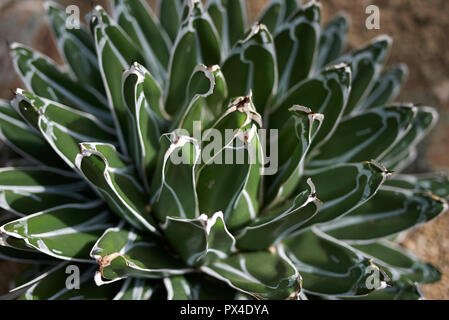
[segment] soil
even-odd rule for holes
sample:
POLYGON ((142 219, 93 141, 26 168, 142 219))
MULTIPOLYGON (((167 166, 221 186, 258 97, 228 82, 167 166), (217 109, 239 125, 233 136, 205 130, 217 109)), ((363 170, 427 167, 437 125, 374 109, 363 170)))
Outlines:
MULTIPOLYGON (((352 21, 349 33, 348 50, 361 46, 370 39, 381 34, 389 34, 395 39, 388 65, 404 62, 409 66, 410 72, 409 78, 398 100, 402 101, 419 103, 436 107, 440 114, 440 120, 438 125, 421 145, 418 159, 409 170, 416 172, 432 170, 449 171, 448 149, 449 145, 449 54, 449 21, 446 16, 449 11, 449 0, 412 1, 408 0, 360 0, 356 1, 338 0, 322 0, 323 12, 323 20, 327 21, 338 12, 345 11, 350 17, 352 21), (366 13, 364 8, 373 4, 380 8, 380 30, 367 30, 365 26, 366 13)), ((30 45, 59 61, 55 46, 43 15, 42 0, 0 0, 0 78, 2 82, 0 89, 0 98, 11 98, 11 89, 21 85, 14 73, 8 54, 6 40, 17 41, 30 45)), ((443 274, 442 280, 436 284, 426 285, 422 288, 427 299, 449 299, 449 213, 432 222, 408 232, 401 243, 423 259, 439 267, 443 274)), ((7 262, 0 262, 0 293, 6 291, 10 279, 21 270, 17 265, 7 262)), ((104 5, 106 1, 68 0, 58 0, 64 4, 76 4, 80 6, 82 14, 86 13, 94 3, 104 5)), ((247 0, 250 14, 254 18, 267 0, 247 0)), ((5 151, 0 146, 0 159, 5 151)), ((156 1, 148 0, 153 6, 156 1)))

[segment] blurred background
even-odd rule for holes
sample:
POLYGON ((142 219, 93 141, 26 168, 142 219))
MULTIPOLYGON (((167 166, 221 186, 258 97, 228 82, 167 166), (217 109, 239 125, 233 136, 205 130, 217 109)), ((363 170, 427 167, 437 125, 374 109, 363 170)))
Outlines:
MULTIPOLYGON (((407 0, 321 0, 323 9, 323 22, 325 23, 338 12, 345 11, 351 19, 347 51, 362 45, 370 39, 381 34, 389 34, 395 39, 387 65, 393 65, 402 62, 406 63, 410 70, 409 78, 397 100, 436 107, 440 115, 439 123, 426 140, 420 146, 418 158, 408 171, 413 172, 422 172, 431 170, 449 172, 449 53, 449 20, 446 16, 449 12, 449 0, 439 0, 413 1, 407 0), (373 4, 380 8, 380 30, 366 30, 365 21, 368 16, 365 12, 366 7, 373 4)), ((16 41, 31 46, 54 59, 58 62, 62 62, 51 35, 43 8, 43 0, 0 0, 0 98, 12 99, 12 90, 22 85, 15 74, 9 54, 7 42, 16 41)), ((424 260, 438 266, 443 273, 442 281, 421 287, 427 299, 449 299, 449 214, 445 214, 435 220, 404 235, 402 244, 424 260)), ((0 260, 0 295, 7 291, 11 279, 23 270, 22 265, 0 260)), ((74 4, 80 7, 83 17, 96 3, 107 7, 108 0, 55 0, 64 5, 74 4)), ((253 21, 268 0, 247 0, 249 14, 253 21)), ((13 152, 0 142, 0 167, 5 165, 10 158, 14 156, 13 152)), ((155 8, 155 0, 146 0, 155 8)))

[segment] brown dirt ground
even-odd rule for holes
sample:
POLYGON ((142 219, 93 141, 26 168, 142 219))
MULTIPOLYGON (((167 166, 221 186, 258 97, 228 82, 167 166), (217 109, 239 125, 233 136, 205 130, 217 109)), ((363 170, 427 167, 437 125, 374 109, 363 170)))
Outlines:
MULTIPOLYGON (((340 10, 348 13, 352 21, 349 33, 348 49, 358 47, 379 34, 390 34, 395 40, 388 65, 404 61, 410 68, 409 79, 399 98, 402 101, 411 101, 437 107, 440 113, 439 123, 419 151, 419 157, 412 169, 417 172, 431 169, 449 171, 449 159, 447 155, 449 143, 449 58, 447 54, 449 48, 449 21, 446 16, 449 11, 449 1, 444 0, 411 1, 407 0, 328 0, 323 2, 323 20, 326 21, 340 10), (366 30, 365 25, 365 7, 373 3, 380 8, 381 20, 380 30, 366 30)), ((10 89, 20 86, 11 65, 5 40, 18 41, 32 46, 59 61, 54 43, 43 16, 42 0, 0 0, 0 78, 2 82, 0 97, 11 98, 10 89)), ((449 299, 449 213, 432 222, 408 232, 403 242, 404 246, 410 249, 423 259, 436 265, 443 271, 443 278, 439 283, 423 286, 423 290, 427 299, 449 299)), ((0 293, 6 290, 10 279, 20 271, 20 267, 10 262, 0 262, 0 293)), ((253 18, 267 0, 247 0, 250 14, 253 18)), ((80 5, 84 14, 90 8, 90 0, 58 0, 63 3, 80 5)), ((4 154, 4 148, 0 147, 0 159, 4 154)), ((91 1, 104 5, 104 0, 91 1)), ((147 0, 153 4, 155 0, 147 0)))

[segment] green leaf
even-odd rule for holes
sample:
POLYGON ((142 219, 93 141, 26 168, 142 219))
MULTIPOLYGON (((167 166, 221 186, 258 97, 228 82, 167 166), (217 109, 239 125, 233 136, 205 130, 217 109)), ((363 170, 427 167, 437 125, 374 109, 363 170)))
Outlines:
POLYGON ((193 73, 190 78, 187 88, 187 99, 184 106, 179 114, 179 119, 174 120, 174 124, 179 129, 183 129, 187 130, 190 136, 194 135, 195 131, 200 132, 207 128, 217 117, 223 113, 225 99, 227 96, 227 87, 226 82, 220 68, 216 65, 209 68, 200 64, 195 68, 193 73), (194 126, 199 123, 201 126, 194 126))
MULTIPOLYGON (((318 214, 306 223, 303 228, 319 223, 327 222, 345 215, 359 207, 374 196, 389 174, 386 169, 374 162, 362 162, 364 163, 344 164, 336 165, 332 167, 315 171, 306 172, 305 175, 310 176, 316 187, 318 198, 324 203, 318 214)), ((303 181, 298 190, 303 190, 305 186, 305 181, 303 181)))
POLYGON ((314 148, 322 143, 331 137, 343 114, 350 91, 351 73, 350 69, 347 65, 341 64, 327 68, 312 78, 307 79, 299 83, 289 90, 286 95, 279 100, 273 108, 270 115, 270 127, 279 129, 283 128, 290 115, 287 111, 292 105, 297 104, 308 107, 315 113, 320 113, 324 115, 325 120, 322 124, 319 131, 314 139, 313 144, 314 148))
POLYGON ((149 189, 151 177, 156 161, 157 152, 159 148, 159 139, 161 131, 162 121, 161 115, 165 112, 161 104, 162 91, 147 70, 136 62, 123 75, 123 94, 129 122, 130 133, 127 139, 127 144, 128 150, 133 159, 134 163, 141 178, 146 188, 149 189))
POLYGON ((349 24, 349 17, 345 14, 339 14, 328 23, 324 28, 321 33, 320 37, 319 50, 315 64, 315 70, 318 71, 329 64, 337 59, 344 50, 346 46, 347 39, 347 35, 349 24))
POLYGON ((323 226, 324 231, 334 237, 347 241, 366 241, 371 242, 378 239, 396 234, 407 229, 420 225, 433 219, 448 209, 447 202, 441 198, 421 192, 416 192, 388 186, 383 186, 372 199, 348 215, 329 225, 323 226))
POLYGON ((391 170, 395 170, 399 171, 408 166, 411 162, 412 158, 408 159, 403 157, 406 155, 417 146, 419 142, 423 139, 436 124, 438 118, 438 114, 435 109, 428 107, 418 107, 418 110, 411 127, 409 131, 397 142, 394 145, 390 150, 380 161, 391 170))
POLYGON ((67 169, 66 165, 57 155, 48 144, 44 138, 26 124, 26 123, 7 101, 0 99, 0 139, 8 146, 17 153, 30 160, 41 165, 45 164, 52 167, 56 167, 62 169, 67 169))
POLYGON ((95 277, 97 285, 105 284, 129 277, 148 278, 154 278, 159 279, 171 275, 177 275, 193 271, 190 269, 185 268, 182 262, 172 257, 172 255, 162 243, 153 237, 145 238, 131 229, 126 228, 122 222, 118 227, 107 229, 92 248, 91 257, 97 260, 100 268, 95 277))
POLYGON ((188 265, 196 266, 204 264, 209 264, 215 260, 226 258, 231 251, 235 251, 235 240, 231 233, 227 230, 224 220, 222 212, 217 212, 209 219, 207 215, 203 214, 196 218, 192 219, 186 219, 168 216, 165 223, 161 227, 170 244, 188 265))
POLYGON ((237 42, 222 66, 223 73, 228 83, 230 98, 249 95, 252 90, 254 104, 258 112, 262 114, 276 90, 278 81, 278 75, 276 67, 276 58, 274 45, 272 36, 264 25, 259 24, 255 24, 247 34, 245 38, 237 42))
POLYGON ((171 115, 175 115, 182 109, 186 92, 186 86, 197 64, 201 63, 210 66, 221 63, 221 45, 218 33, 209 15, 204 9, 199 0, 190 0, 186 2, 185 12, 186 16, 183 22, 180 30, 173 47, 171 54, 169 66, 169 79, 165 99, 165 104, 167 112, 171 115))
POLYGON ((322 167, 332 165, 337 163, 366 161, 371 159, 380 160, 394 148, 396 144, 407 134, 412 127, 413 122, 417 114, 418 108, 407 105, 402 105, 380 108, 376 108, 362 114, 346 117, 339 123, 332 136, 325 143, 321 145, 319 151, 313 157, 308 166, 310 168, 322 167))
POLYGON ((161 136, 161 149, 151 190, 153 195, 151 204, 155 210, 154 212, 155 216, 159 222, 165 222, 167 217, 179 217, 187 219, 192 219, 199 216, 198 201, 196 190, 195 169, 201 157, 199 144, 196 140, 185 135, 178 136, 175 132, 161 136))
POLYGON ((125 158, 118 153, 114 146, 106 144, 96 143, 80 143, 80 153, 76 156, 75 165, 81 174, 99 194, 116 214, 123 218, 133 226, 141 230, 145 230, 157 233, 154 220, 150 214, 149 197, 145 192, 139 182, 138 177, 133 167, 129 165, 125 158))
MULTIPOLYGON (((145 60, 140 51, 133 42, 127 35, 109 16, 101 6, 97 6, 92 14, 91 24, 95 38, 96 49, 101 72, 108 99, 110 111, 112 113, 121 150, 123 153, 127 154, 126 139, 131 133, 129 126, 126 107, 124 104, 122 89, 122 73, 135 61, 144 64, 145 60)), ((157 72, 148 65, 150 71, 153 75, 157 75, 157 72)))
POLYGON ((31 93, 18 89, 16 96, 12 103, 15 108, 28 123, 31 126, 41 133, 54 150, 70 167, 74 168, 75 157, 79 152, 79 142, 95 142, 115 143, 114 129, 110 128, 94 116, 37 96, 31 93))
POLYGON ((197 173, 197 188, 200 212, 205 213, 209 216, 218 211, 222 211, 227 225, 230 230, 243 226, 256 217, 259 205, 258 201, 263 159, 263 153, 259 137, 256 129, 261 126, 261 117, 255 111, 251 101, 251 97, 240 97, 233 102, 211 128, 217 130, 221 134, 217 136, 217 131, 204 131, 203 139, 202 158, 203 162, 197 173))
POLYGON ((70 289, 60 284, 71 283, 67 282, 68 278, 74 271, 68 265, 68 261, 57 265, 28 283, 21 286, 26 288, 25 292, 18 300, 98 300, 102 299, 107 300, 112 299, 120 288, 119 284, 113 284, 109 286, 98 287, 92 280, 95 273, 95 266, 88 264, 71 264, 79 269, 80 281, 80 285, 79 289, 70 289))
POLYGON ((384 105, 393 100, 397 97, 404 82, 408 74, 408 69, 406 65, 401 64, 381 74, 375 83, 371 91, 364 101, 361 103, 360 110, 363 110, 373 108, 384 105))
POLYGON ((301 288, 301 277, 296 269, 284 255, 279 255, 269 252, 260 251, 262 252, 254 252, 240 253, 218 261, 208 266, 202 266, 200 270, 209 275, 225 282, 231 287, 242 292, 259 299, 272 299, 277 300, 281 299, 296 298, 301 288))
POLYGON ((220 282, 212 278, 207 278, 201 275, 195 274, 174 276, 164 279, 164 283, 167 293, 167 300, 231 300, 235 298, 236 291, 220 282))
POLYGON ((365 296, 359 297, 347 298, 345 299, 358 300, 419 300, 423 299, 423 295, 418 286, 418 284, 395 284, 384 289, 375 291, 365 296))
POLYGON ((122 286, 119 291, 114 297, 113 300, 164 300, 166 299, 165 294, 166 296, 165 290, 161 282, 156 280, 146 279, 130 278, 126 278, 123 282, 122 286))
POLYGON ((402 281, 424 283, 432 283, 440 280, 442 274, 436 268, 429 264, 421 261, 415 256, 408 252, 398 245, 386 240, 382 240, 377 242, 365 244, 352 244, 351 246, 356 249, 363 252, 366 255, 373 258, 375 263, 383 268, 393 282, 402 281))
POLYGON ((363 100, 370 92, 374 85, 381 71, 383 64, 386 59, 392 40, 389 36, 384 35, 377 37, 364 47, 346 55, 338 59, 339 62, 343 62, 351 65, 352 73, 352 83, 350 96, 345 110, 345 114, 349 114, 358 111, 360 104, 363 100))
POLYGON ((37 95, 72 107, 102 118, 105 122, 110 123, 111 119, 107 106, 107 102, 105 98, 95 90, 92 90, 78 82, 71 79, 68 74, 64 73, 50 58, 39 53, 30 48, 20 44, 15 43, 11 45, 11 54, 17 72, 27 89, 37 95))
POLYGON ((8 167, 0 169, 0 208, 11 212, 18 216, 22 216, 53 208, 70 203, 77 203, 84 202, 88 200, 87 196, 83 194, 87 186, 83 181, 79 180, 77 176, 66 172, 62 172, 52 168, 35 166, 36 167, 8 167))
POLYGON ((298 229, 302 225, 316 215, 322 204, 320 200, 316 197, 315 187, 310 179, 308 179, 308 189, 300 193, 293 201, 289 201, 272 209, 255 219, 250 225, 246 227, 236 236, 237 240, 237 247, 246 250, 261 250, 277 244, 290 234, 298 229))
POLYGON ((278 139, 278 164, 279 168, 276 174, 271 176, 267 176, 266 182, 268 187, 265 200, 270 206, 289 197, 297 186, 302 176, 304 167, 304 160, 315 137, 319 131, 324 118, 322 114, 314 113, 311 109, 304 107, 295 105, 289 109, 291 116, 279 127, 280 131, 278 139))
POLYGON ((429 192, 433 194, 438 197, 445 198, 449 198, 449 177, 444 173, 428 173, 424 174, 417 174, 413 175, 409 174, 394 174, 392 178, 388 179, 385 183, 386 186, 388 186, 415 191, 429 192))
POLYGON ((350 247, 350 246, 327 235, 314 228, 312 228, 285 240, 284 243, 277 247, 278 251, 283 252, 293 263, 300 273, 303 278, 303 288, 306 293, 330 295, 335 296, 356 296, 366 294, 374 290, 368 288, 368 278, 372 275, 373 271, 379 272, 380 281, 379 285, 384 288, 386 285, 385 278, 377 266, 364 256, 350 247))
POLYGON ((87 88, 97 91, 103 97, 105 93, 100 71, 98 65, 95 47, 91 36, 84 23, 78 28, 67 28, 66 23, 68 16, 62 6, 52 1, 46 1, 44 4, 50 24, 58 46, 59 50, 70 69, 71 76, 81 84, 87 88))
POLYGON ((172 42, 174 42, 178 33, 179 28, 181 23, 181 15, 183 7, 183 0, 158 0, 159 13, 160 21, 167 34, 170 38, 172 42))
POLYGON ((260 16, 257 20, 262 24, 266 25, 270 33, 274 34, 279 28, 287 19, 289 15, 290 15, 298 9, 300 0, 270 0, 265 7, 260 16))
POLYGON ((113 18, 122 28, 125 33, 137 44, 144 54, 150 70, 157 76, 159 80, 165 80, 168 67, 170 51, 171 41, 165 31, 161 26, 157 17, 145 1, 139 0, 114 0, 113 18))
POLYGON ((226 55, 237 41, 243 38, 247 28, 247 13, 245 0, 210 0, 207 4, 207 10, 212 19, 221 39, 224 54, 226 55))
POLYGON ((276 33, 274 39, 277 59, 279 79, 279 87, 277 91, 277 97, 280 98, 291 88, 301 81, 307 78, 312 70, 313 64, 317 56, 320 37, 321 6, 319 2, 315 1, 311 1, 299 9, 289 16, 288 20, 282 25, 276 33))
POLYGON ((3 236, 25 240, 26 245, 48 255, 59 259, 83 262, 90 262, 89 251, 92 246, 105 229, 111 226, 110 214, 106 211, 101 201, 90 202, 92 203, 78 204, 68 204, 52 209, 39 212, 8 223, 0 227, 0 231, 3 236))

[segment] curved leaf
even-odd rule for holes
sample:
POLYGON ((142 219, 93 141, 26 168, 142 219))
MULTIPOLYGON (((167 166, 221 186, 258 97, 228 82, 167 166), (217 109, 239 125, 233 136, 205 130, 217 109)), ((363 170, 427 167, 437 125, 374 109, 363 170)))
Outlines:
POLYGON ((227 230, 224 220, 222 212, 217 212, 210 219, 204 213, 197 218, 191 219, 184 219, 176 217, 167 217, 166 221, 161 227, 169 242, 172 246, 188 265, 196 265, 209 264, 215 260, 226 258, 230 252, 235 250, 235 240, 231 233, 227 230))
POLYGON ((426 194, 422 192, 415 192, 393 187, 383 186, 372 199, 348 215, 328 225, 323 226, 322 230, 334 237, 340 239, 353 242, 371 242, 378 239, 393 235, 397 233, 422 224, 436 217, 448 209, 448 205, 446 201, 435 196, 426 194))
POLYGON ((381 74, 375 83, 371 91, 364 101, 361 103, 360 110, 363 110, 385 105, 387 103, 395 99, 398 95, 408 73, 408 69, 406 65, 401 64, 381 74))
POLYGON ((260 24, 255 24, 247 34, 245 38, 237 42, 224 63, 222 67, 223 72, 228 84, 230 98, 249 95, 252 90, 254 104, 258 112, 262 114, 267 106, 277 87, 278 79, 278 75, 276 67, 276 58, 273 40, 271 35, 265 26, 260 24))
POLYGON ((203 8, 202 3, 198 0, 187 0, 185 9, 186 15, 172 50, 169 65, 169 76, 168 85, 165 94, 165 104, 167 112, 172 116, 177 114, 182 108, 185 102, 184 99, 186 95, 186 84, 198 63, 201 63, 210 66, 221 63, 221 45, 217 31, 209 15, 203 8))
POLYGON ((274 40, 278 65, 279 81, 279 87, 277 91, 277 97, 280 98, 291 88, 301 81, 307 78, 312 70, 313 64, 317 56, 320 33, 321 9, 321 4, 314 0, 309 2, 289 16, 288 20, 281 26, 275 35, 274 40))
POLYGON ((159 0, 158 2, 159 12, 159 16, 161 24, 170 38, 172 42, 174 42, 178 33, 179 28, 181 23, 181 15, 183 7, 183 0, 159 0))
POLYGON ((281 299, 296 298, 301 288, 300 282, 302 278, 289 260, 282 255, 262 251, 256 252, 240 253, 218 261, 208 266, 202 266, 201 271, 226 283, 231 287, 242 292, 259 299, 281 299))
POLYGON ((16 70, 27 89, 37 95, 72 107, 92 114, 100 117, 107 122, 111 121, 107 106, 107 102, 103 96, 96 91, 88 89, 78 82, 72 80, 69 75, 61 71, 54 61, 26 46, 14 42, 11 46, 11 53, 15 66, 16 70))
POLYGON ((400 105, 373 109, 368 112, 359 115, 346 117, 340 122, 332 136, 322 145, 308 165, 309 168, 329 166, 337 163, 366 161, 371 159, 380 160, 394 148, 396 143, 402 140, 412 127, 413 122, 418 112, 418 108, 407 105, 400 105))
MULTIPOLYGON (((356 164, 344 164, 338 165, 325 169, 305 173, 305 175, 310 176, 316 187, 318 197, 324 203, 317 215, 307 222, 303 227, 307 227, 313 224, 327 222, 345 215, 357 208, 374 196, 389 174, 386 170, 378 164, 373 162, 365 162, 356 164)), ((304 183, 297 190, 304 190, 304 183)))
POLYGON ((246 250, 258 250, 265 249, 272 245, 276 245, 280 241, 291 233, 295 231, 302 225, 313 217, 318 211, 322 204, 320 200, 316 197, 315 187, 310 179, 306 182, 309 184, 308 189, 299 194, 294 200, 270 210, 253 221, 250 225, 246 227, 236 236, 237 242, 237 247, 246 250))
POLYGON ((97 285, 105 284, 129 277, 148 278, 154 278, 159 279, 171 275, 177 275, 193 271, 184 267, 182 263, 173 257, 160 241, 154 238, 144 238, 133 230, 125 227, 123 223, 115 228, 110 228, 106 230, 93 247, 91 251, 91 257, 98 261, 100 268, 95 277, 97 285))
POLYGON ((135 227, 141 230, 146 230, 152 232, 156 232, 155 222, 150 214, 149 197, 142 188, 133 167, 128 165, 112 145, 97 143, 80 143, 80 152, 76 157, 75 164, 80 173, 91 185, 106 202, 114 212, 135 227))
POLYGON ((324 28, 321 33, 320 38, 319 50, 315 64, 315 70, 319 71, 324 67, 337 59, 344 50, 346 46, 347 39, 347 35, 349 24, 349 17, 345 14, 339 14, 328 23, 324 28))
POLYGON ((277 31, 282 24, 287 20, 288 16, 294 12, 298 9, 300 0, 272 0, 268 2, 257 21, 267 26, 268 30, 273 34, 277 31))
POLYGON ((165 300, 165 290, 162 285, 161 281, 146 279, 130 278, 126 278, 123 282, 122 286, 117 294, 113 298, 113 300, 165 300))
POLYGON ((87 88, 93 89, 100 93, 102 98, 105 94, 100 71, 98 65, 95 47, 92 38, 84 24, 79 28, 67 28, 66 23, 68 16, 62 6, 52 1, 45 1, 44 6, 48 15, 51 27, 59 49, 64 59, 70 68, 72 76, 87 88))
POLYGON ((392 178, 388 179, 385 183, 386 186, 388 186, 415 191, 429 192, 433 194, 438 197, 445 198, 449 198, 449 177, 444 173, 429 173, 425 174, 418 174, 414 175, 406 174, 394 174, 392 178))
POLYGON ((100 200, 95 202, 80 204, 69 204, 23 217, 21 219, 12 221, 0 227, 0 232, 5 236, 24 240, 27 246, 58 259, 83 262, 90 262, 89 253, 91 247, 102 233, 104 229, 111 226, 110 214, 105 209, 100 200))
POLYGON ((324 234, 316 229, 312 228, 285 240, 283 244, 278 246, 278 251, 285 251, 286 256, 291 260, 298 270, 303 278, 303 287, 306 293, 331 295, 336 296, 353 296, 364 295, 374 290, 368 287, 368 279, 372 272, 371 270, 379 271, 380 281, 379 285, 384 288, 386 286, 385 279, 377 266, 368 259, 353 249, 348 245, 324 234))

